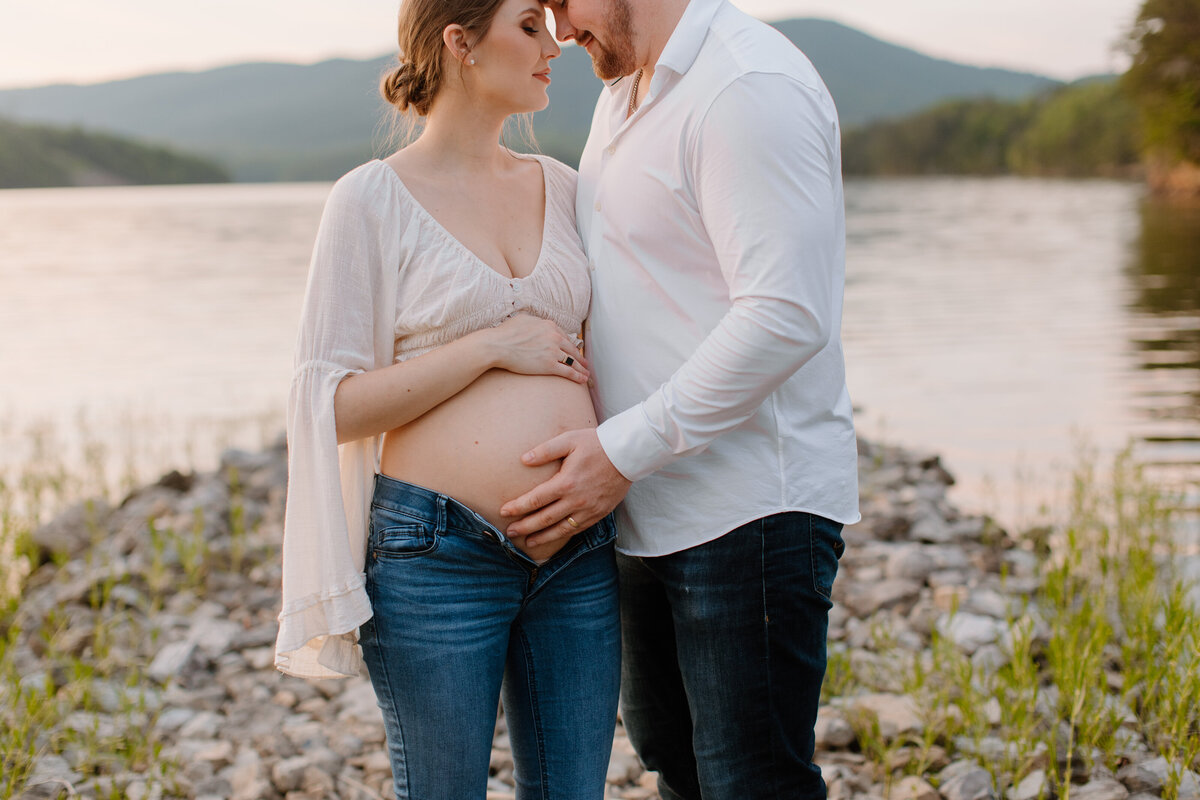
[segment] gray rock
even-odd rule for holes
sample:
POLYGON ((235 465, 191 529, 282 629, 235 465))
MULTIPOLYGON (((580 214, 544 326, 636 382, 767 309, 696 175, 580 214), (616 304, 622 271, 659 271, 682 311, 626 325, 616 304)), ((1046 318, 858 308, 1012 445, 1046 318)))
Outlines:
POLYGON ((1125 800, 1129 795, 1129 791, 1122 783, 1115 779, 1107 777, 1097 777, 1082 786, 1072 788, 1070 796, 1076 800, 1125 800))
POLYGON ((165 644, 159 651, 147 670, 148 676, 159 682, 164 683, 179 674, 191 658, 196 648, 195 642, 188 640, 165 644))
POLYGON ((848 699, 847 703, 851 713, 877 719, 881 737, 890 742, 905 734, 918 734, 924 729, 924 725, 917 711, 916 705, 912 698, 904 695, 879 693, 860 695, 848 699))
POLYGON ((310 763, 306 756, 298 756, 277 761, 271 768, 271 780, 277 790, 284 793, 300 789, 304 781, 304 774, 310 763))
MULTIPOLYGON (((35 761, 33 769, 26 782, 26 787, 31 788, 37 785, 45 785, 60 788, 72 787, 82 780, 82 776, 72 768, 68 761, 59 755, 48 754, 40 757, 35 761)), ((56 791, 53 796, 58 796, 56 791)))
POLYGON ((1011 661, 1010 656, 999 646, 992 644, 986 644, 977 649, 971 657, 972 665, 983 674, 993 674, 1006 665, 1011 661))
POLYGON ((179 736, 183 738, 198 739, 215 739, 220 731, 224 718, 216 713, 208 711, 196 713, 179 728, 179 736))
POLYGON ((233 790, 231 800, 259 800, 272 794, 272 786, 264 763, 258 753, 252 750, 243 750, 238 754, 234 763, 221 772, 221 776, 228 780, 233 790))
POLYGON ((202 652, 210 658, 215 658, 229 651, 234 640, 243 629, 238 623, 225 619, 210 618, 199 620, 189 634, 188 640, 193 643, 202 652))
POLYGON ((954 530, 946 522, 943 517, 934 510, 929 510, 915 520, 910 531, 910 536, 919 541, 937 544, 949 544, 957 538, 954 530))
MULTIPOLYGON (((972 763, 968 768, 962 769, 949 779, 942 782, 939 788, 941 796, 946 800, 995 800, 996 797, 990 773, 972 763)), ((951 769, 956 765, 951 765, 947 770, 951 769)))
POLYGON ((1003 595, 992 589, 980 588, 970 593, 963 608, 964 611, 995 618, 1003 621, 1016 610, 1012 608, 1011 601, 1003 595))
POLYGON ((960 612, 939 620, 938 628, 941 633, 956 644, 964 652, 973 653, 983 646, 995 643, 1006 630, 1005 624, 993 618, 967 612, 960 612))
POLYGON ((982 517, 967 517, 950 524, 951 536, 958 541, 978 541, 982 539, 987 527, 986 519, 982 517))
POLYGON ((854 729, 841 713, 829 706, 820 706, 815 727, 816 748, 826 750, 842 748, 850 746, 856 739, 854 729))
POLYGON ((1026 776, 1018 783, 1010 788, 1005 794, 1007 800, 1038 800, 1042 798, 1049 798, 1051 794, 1049 782, 1045 770, 1040 769, 1032 772, 1026 776))
POLYGON ((855 590, 848 592, 844 602, 848 607, 859 615, 865 617, 869 616, 880 610, 893 609, 906 613, 915 603, 920 595, 921 585, 915 581, 904 579, 886 579, 881 581, 858 586, 855 590))
POLYGON ((1010 577, 1025 578, 1036 577, 1040 565, 1037 556, 1032 552, 1017 549, 1007 551, 1003 554, 1002 561, 1007 566, 1010 577))
POLYGON ((615 743, 610 755, 610 760, 606 778, 606 783, 622 786, 635 781, 640 777, 644 770, 632 746, 627 740, 615 743))
POLYGON ((1117 772, 1116 777, 1131 793, 1146 793, 1159 794, 1167 779, 1169 772, 1169 764, 1166 758, 1159 757, 1149 760, 1124 766, 1117 772))
POLYGON ((928 549, 916 544, 906 544, 895 549, 888 558, 885 570, 887 577, 895 579, 904 579, 923 583, 931 572, 937 568, 936 561, 928 549))
POLYGON ((1200 775, 1191 771, 1184 771, 1179 783, 1177 800, 1200 800, 1200 775))
POLYGON ((910 775, 903 778, 893 785, 887 800, 938 800, 939 794, 937 790, 926 781, 917 776, 910 775))

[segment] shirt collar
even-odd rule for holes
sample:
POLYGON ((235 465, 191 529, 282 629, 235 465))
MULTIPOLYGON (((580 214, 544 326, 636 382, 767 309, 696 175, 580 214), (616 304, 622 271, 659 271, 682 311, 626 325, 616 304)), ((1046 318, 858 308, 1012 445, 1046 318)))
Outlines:
POLYGON ((727 0, 690 0, 659 58, 655 68, 656 75, 660 69, 665 68, 682 75, 689 69, 694 62, 707 36, 709 29, 718 9, 727 0))
MULTIPOLYGON (((665 68, 679 74, 684 74, 695 61, 718 9, 727 0, 690 0, 661 54, 655 68, 656 76, 661 68, 665 68)), ((615 90, 628 75, 611 81, 607 85, 610 90, 615 90)))

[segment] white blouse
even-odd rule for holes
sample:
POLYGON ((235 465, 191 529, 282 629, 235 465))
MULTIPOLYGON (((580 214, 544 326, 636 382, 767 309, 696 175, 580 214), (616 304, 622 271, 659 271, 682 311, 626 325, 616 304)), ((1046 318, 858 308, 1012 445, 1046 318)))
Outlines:
POLYGON ((390 165, 372 160, 344 176, 332 188, 317 235, 303 304, 288 411, 288 484, 283 543, 283 601, 274 663, 281 672, 310 679, 359 675, 361 660, 356 631, 372 614, 365 586, 364 566, 370 502, 380 449, 381 435, 337 445, 333 395, 343 378, 412 358, 481 328, 497 325, 516 312, 530 313, 553 321, 568 333, 578 332, 589 307, 590 287, 587 261, 574 223, 576 173, 548 156, 520 156, 537 159, 543 170, 546 203, 541 252, 531 275, 512 279, 494 270, 453 237, 413 197, 390 165))

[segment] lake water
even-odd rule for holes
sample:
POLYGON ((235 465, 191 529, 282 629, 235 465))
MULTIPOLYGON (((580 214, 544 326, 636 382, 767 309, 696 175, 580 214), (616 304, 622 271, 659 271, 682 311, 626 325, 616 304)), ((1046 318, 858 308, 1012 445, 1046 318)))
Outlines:
MULTIPOLYGON (((942 454, 959 481, 952 496, 960 505, 1018 524, 1034 520, 1039 504, 1052 502, 1083 441, 1104 454, 1133 442, 1135 456, 1171 485, 1190 485, 1193 504, 1200 470, 1200 209, 1149 204, 1136 184, 1005 179, 853 180, 847 184, 848 262, 844 329, 849 383, 863 435, 942 454)), ((82 440, 101 440, 151 472, 191 460, 206 466, 226 444, 256 446, 281 431, 294 335, 310 250, 328 183, 0 191, 0 442, 9 441, 10 459, 30 427, 51 425, 62 447, 77 453, 82 440)))

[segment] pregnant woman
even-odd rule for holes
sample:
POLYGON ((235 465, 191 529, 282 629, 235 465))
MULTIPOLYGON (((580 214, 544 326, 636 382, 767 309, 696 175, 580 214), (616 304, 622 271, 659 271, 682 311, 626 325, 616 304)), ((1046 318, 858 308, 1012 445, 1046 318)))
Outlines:
POLYGON ((397 797, 424 800, 485 798, 497 702, 502 696, 513 749, 518 798, 602 798, 619 685, 619 630, 611 519, 535 548, 504 535, 500 506, 555 474, 557 466, 524 467, 520 454, 560 432, 595 424, 585 361, 576 345, 590 297, 587 263, 574 223, 575 172, 550 158, 516 155, 499 144, 506 118, 546 107, 551 59, 559 54, 538 0, 403 0, 399 27, 400 65, 383 80, 382 92, 391 104, 425 119, 419 138, 385 160, 369 162, 338 180, 328 200, 316 242, 303 309, 289 409, 289 482, 283 550, 283 600, 275 664, 287 674, 319 678, 357 674, 360 647, 383 714, 397 797))

